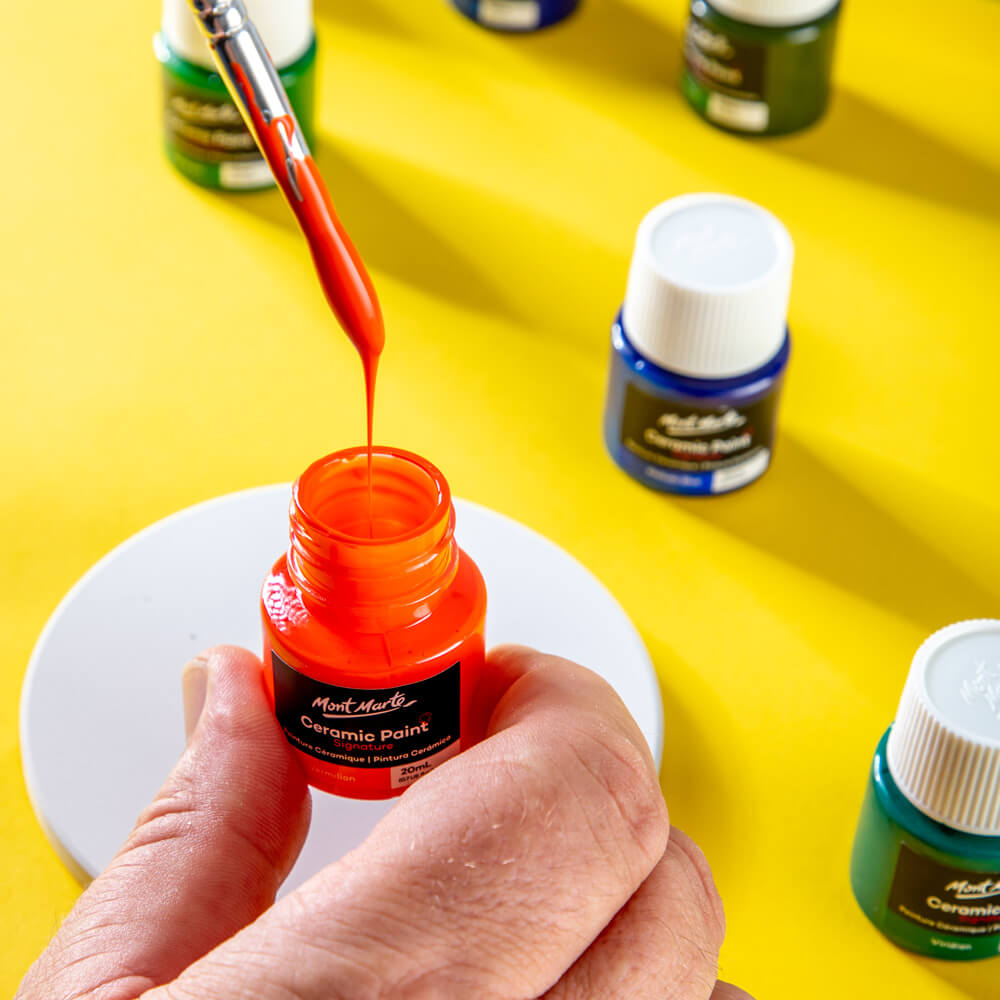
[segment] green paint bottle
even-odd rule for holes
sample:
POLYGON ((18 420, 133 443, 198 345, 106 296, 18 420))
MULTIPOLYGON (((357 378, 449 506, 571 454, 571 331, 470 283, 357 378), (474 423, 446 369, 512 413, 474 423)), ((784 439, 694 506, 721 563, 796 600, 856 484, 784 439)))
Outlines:
POLYGON ((774 135, 796 131, 814 123, 823 113, 829 100, 833 53, 841 0, 710 0, 692 0, 686 32, 682 89, 691 106, 706 120, 723 129, 743 134, 774 135))
POLYGON ((933 634, 916 652, 895 721, 877 747, 851 856, 850 875, 853 892, 864 913, 887 938, 905 949, 938 958, 968 960, 1000 954, 1000 620, 979 620, 959 623, 933 634))
MULTIPOLYGON (((226 89, 187 0, 164 0, 161 30, 154 38, 154 52, 162 67, 164 143, 167 158, 187 178, 206 187, 232 191, 258 190, 274 185, 271 173, 226 89)), ((316 47, 311 0, 245 0, 248 12, 270 53, 308 143, 313 144, 316 47)))

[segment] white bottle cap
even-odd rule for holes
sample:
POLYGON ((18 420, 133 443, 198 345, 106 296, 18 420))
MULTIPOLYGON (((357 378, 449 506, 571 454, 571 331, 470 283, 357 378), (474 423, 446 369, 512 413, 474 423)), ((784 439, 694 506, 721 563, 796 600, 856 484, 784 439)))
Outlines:
MULTIPOLYGON (((309 48, 314 34, 312 0, 244 0, 250 18, 256 27, 276 67, 283 68, 298 60, 309 48)), ((185 0, 163 0, 162 31, 168 46, 180 57, 203 68, 214 70, 215 66, 208 44, 199 26, 195 15, 185 0)))
POLYGON ((794 250, 788 231, 772 214, 747 200, 720 194, 693 194, 676 197, 655 207, 639 224, 623 310, 624 331, 637 350, 659 366, 684 375, 703 378, 734 377, 757 369, 774 357, 784 341, 794 250))
POLYGON ((889 771, 901 792, 919 810, 939 822, 964 832, 1000 837, 1000 620, 973 620, 945 627, 928 638, 915 654, 888 743, 887 760, 889 771))
POLYGON ((837 6, 840 0, 708 0, 709 6, 724 15, 738 21, 756 25, 780 27, 787 27, 806 24, 821 17, 837 6))

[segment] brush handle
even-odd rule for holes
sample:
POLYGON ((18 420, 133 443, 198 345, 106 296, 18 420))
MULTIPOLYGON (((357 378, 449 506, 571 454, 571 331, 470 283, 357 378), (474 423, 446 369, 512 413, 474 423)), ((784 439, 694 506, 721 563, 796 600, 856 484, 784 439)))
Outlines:
POLYGON ((208 41, 221 76, 235 104, 260 147, 265 147, 249 109, 243 87, 249 87, 254 101, 265 124, 279 118, 290 119, 293 127, 280 129, 281 140, 285 147, 287 175, 292 195, 302 202, 302 193, 298 186, 296 166, 310 156, 309 149, 278 73, 241 0, 188 0, 202 30, 208 41))

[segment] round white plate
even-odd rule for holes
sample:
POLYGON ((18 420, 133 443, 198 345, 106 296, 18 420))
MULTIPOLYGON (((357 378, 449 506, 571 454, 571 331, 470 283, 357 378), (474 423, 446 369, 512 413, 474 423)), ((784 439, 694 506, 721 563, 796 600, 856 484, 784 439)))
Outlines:
MULTIPOLYGON (((101 559, 68 593, 45 627, 31 657, 22 693, 20 738, 26 783, 37 815, 57 852, 80 878, 92 877, 106 866, 174 764, 184 746, 180 667, 201 650, 225 642, 260 650, 259 587, 276 557, 286 548, 290 486, 283 483, 224 496, 184 510, 146 528, 101 559)), ((488 590, 487 644, 513 640, 573 659, 599 672, 615 687, 638 722, 658 762, 662 752, 663 723, 659 690, 648 652, 621 607, 593 575, 553 543, 510 518, 456 498, 457 539, 482 570, 488 590)), ((314 792, 313 822, 303 852, 282 891, 288 891, 360 843, 393 802, 358 802, 314 792)))

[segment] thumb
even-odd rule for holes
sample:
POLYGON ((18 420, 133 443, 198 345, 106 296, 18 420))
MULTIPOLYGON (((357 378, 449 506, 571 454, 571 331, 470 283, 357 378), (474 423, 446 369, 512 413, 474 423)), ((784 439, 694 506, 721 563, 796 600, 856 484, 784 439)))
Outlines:
POLYGON ((105 871, 86 890, 48 948, 26 976, 17 1000, 86 996, 99 989, 101 1000, 133 997, 176 976, 193 961, 255 919, 269 906, 302 847, 309 821, 310 802, 304 777, 274 718, 264 690, 260 660, 237 647, 217 647, 185 667, 185 701, 189 724, 198 716, 186 750, 151 805, 143 811, 127 841, 105 871))

